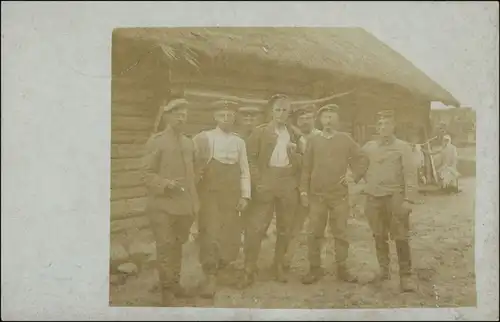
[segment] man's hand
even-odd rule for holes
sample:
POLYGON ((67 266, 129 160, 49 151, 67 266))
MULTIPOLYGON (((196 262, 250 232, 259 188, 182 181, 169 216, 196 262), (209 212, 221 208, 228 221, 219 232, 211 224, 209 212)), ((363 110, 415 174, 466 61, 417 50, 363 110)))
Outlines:
POLYGON ((405 202, 404 200, 401 206, 401 208, 405 211, 411 212, 412 210, 412 204, 410 202, 405 200, 405 202))
POLYGON ((181 191, 184 191, 184 188, 180 185, 179 181, 175 179, 173 180, 166 179, 166 188, 171 189, 177 189, 181 191))
POLYGON ((295 153, 297 150, 297 144, 293 143, 288 143, 287 148, 289 149, 290 153, 295 153))
POLYGON ((309 207, 309 199, 307 193, 301 193, 300 196, 301 205, 304 207, 309 207))
POLYGON ((244 198, 240 198, 236 208, 236 210, 240 212, 244 211, 247 208, 248 204, 248 199, 244 198))

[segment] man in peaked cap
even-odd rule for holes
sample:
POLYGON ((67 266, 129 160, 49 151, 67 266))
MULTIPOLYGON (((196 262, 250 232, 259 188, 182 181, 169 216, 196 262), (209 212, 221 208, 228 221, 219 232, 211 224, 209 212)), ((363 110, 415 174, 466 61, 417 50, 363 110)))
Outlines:
POLYGON ((276 279, 281 282, 287 281, 284 271, 284 260, 292 231, 294 215, 298 200, 298 194, 297 190, 300 158, 296 150, 296 136, 291 128, 287 124, 291 110, 291 101, 286 95, 274 95, 269 101, 268 107, 272 114, 271 122, 260 125, 252 133, 248 139, 248 153, 254 191, 252 208, 245 235, 244 247, 245 259, 245 277, 239 287, 246 287, 253 283, 257 268, 257 262, 260 251, 262 239, 273 217, 274 209, 276 214, 277 234, 274 263, 276 279))
POLYGON ((212 298, 215 294, 216 282, 216 276, 219 271, 237 258, 241 245, 241 225, 239 213, 245 210, 251 197, 251 189, 250 174, 245 141, 233 132, 237 104, 230 101, 216 101, 212 106, 217 124, 216 128, 208 131, 204 131, 194 137, 197 161, 200 171, 201 178, 198 187, 201 205, 198 220, 201 246, 200 253, 200 260, 203 270, 207 277, 207 281, 202 290, 202 297, 212 298))
POLYGON ((414 287, 411 277, 411 269, 412 265, 409 241, 410 229, 409 217, 411 212, 411 204, 416 201, 418 182, 413 159, 411 145, 395 137, 395 122, 394 111, 386 110, 378 113, 377 131, 379 136, 374 140, 367 142, 362 149, 369 159, 369 166, 365 175, 366 186, 364 191, 367 196, 365 207, 365 213, 374 237, 376 254, 381 270, 373 281, 383 281, 390 278, 389 237, 395 241, 399 265, 400 285, 402 291, 412 291, 414 287))
POLYGON ((261 108, 257 106, 240 106, 237 111, 237 122, 238 127, 237 131, 240 136, 245 140, 247 139, 258 124, 259 118, 263 112, 261 108))
POLYGON ((348 282, 357 282, 357 277, 351 275, 347 269, 346 265, 350 243, 347 233, 347 227, 350 210, 348 190, 346 175, 349 167, 354 175, 356 182, 360 180, 367 167, 367 159, 363 155, 359 146, 347 133, 336 131, 339 120, 338 111, 338 105, 330 104, 321 108, 318 112, 318 116, 322 129, 321 133, 313 136, 308 141, 303 159, 300 189, 301 202, 304 207, 309 207, 308 255, 310 267, 309 272, 303 279, 303 284, 310 284, 319 281, 323 275, 323 271, 321 263, 321 242, 323 238, 327 222, 329 222, 335 241, 335 254, 337 269, 337 277, 341 280, 348 282))
POLYGON ((147 213, 149 218, 156 242, 157 256, 157 267, 159 274, 163 305, 167 306, 171 305, 175 297, 183 297, 187 294, 180 285, 182 246, 188 238, 189 231, 199 207, 196 188, 193 162, 194 156, 194 149, 193 142, 182 134, 182 127, 187 118, 187 101, 183 99, 178 99, 169 102, 162 110, 165 126, 164 130, 154 135, 147 141, 143 167, 143 179, 148 191, 147 213))

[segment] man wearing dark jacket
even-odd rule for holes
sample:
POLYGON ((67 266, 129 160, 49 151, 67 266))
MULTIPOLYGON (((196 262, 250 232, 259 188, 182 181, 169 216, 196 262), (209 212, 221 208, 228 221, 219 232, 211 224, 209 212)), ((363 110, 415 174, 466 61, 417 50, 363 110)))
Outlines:
POLYGON ((159 276, 162 292, 162 303, 166 306, 171 305, 175 297, 181 297, 187 295, 180 285, 182 246, 186 241, 189 235, 189 231, 199 207, 197 194, 195 186, 195 178, 193 162, 194 154, 193 142, 182 134, 182 127, 187 118, 187 101, 183 99, 178 99, 172 101, 164 107, 165 130, 152 136, 146 144, 146 154, 144 160, 144 182, 148 189, 148 197, 147 212, 156 241, 157 257, 159 276))
POLYGON ((286 95, 275 95, 269 101, 268 105, 272 112, 273 118, 271 122, 261 125, 254 130, 248 139, 248 156, 252 181, 255 192, 253 199, 252 212, 249 216, 244 246, 245 260, 245 277, 240 286, 245 287, 253 283, 257 267, 257 262, 260 251, 262 239, 272 219, 274 209, 276 214, 277 232, 277 239, 275 249, 274 265, 277 280, 281 282, 287 282, 283 269, 285 256, 293 227, 295 212, 298 201, 298 179, 300 158, 297 152, 296 137, 294 133, 287 124, 291 106, 291 100, 286 95))

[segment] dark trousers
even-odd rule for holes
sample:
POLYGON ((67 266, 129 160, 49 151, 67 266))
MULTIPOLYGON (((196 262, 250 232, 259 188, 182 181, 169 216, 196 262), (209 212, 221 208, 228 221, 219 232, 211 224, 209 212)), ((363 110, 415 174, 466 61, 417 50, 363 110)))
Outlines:
POLYGON ((295 253, 299 247, 300 243, 300 236, 304 227, 305 222, 308 216, 309 208, 303 206, 299 204, 296 209, 295 217, 294 219, 292 231, 291 238, 288 248, 285 260, 289 266, 292 260, 295 253))
POLYGON ((257 268, 257 262, 260 252, 262 239, 272 220, 274 212, 276 214, 277 236, 274 257, 275 264, 282 265, 292 233, 296 209, 298 202, 298 191, 296 187, 296 177, 287 172, 285 169, 271 169, 263 174, 265 181, 254 195, 251 214, 249 212, 245 236, 244 248, 245 258, 245 266, 248 271, 255 271, 257 268))
POLYGON ((402 208, 403 200, 402 194, 398 193, 392 195, 377 197, 368 195, 365 206, 365 214, 367 218, 374 237, 376 252, 378 261, 381 268, 387 270, 390 264, 389 255, 389 237, 395 241, 399 264, 400 274, 407 275, 411 273, 411 255, 409 243, 410 222, 409 218, 410 212, 402 208))
POLYGON ((187 240, 189 235, 189 231, 194 219, 192 215, 173 215, 161 212, 154 212, 149 215, 151 227, 156 241, 157 259, 157 268, 161 285, 164 290, 168 290, 180 283, 180 279, 182 258, 182 246, 187 240))
POLYGON ((240 216, 236 208, 241 196, 240 183, 240 170, 238 164, 229 165, 213 160, 209 164, 199 188, 200 206, 199 217, 198 217, 200 245, 200 261, 205 274, 210 275, 216 274, 218 267, 221 262, 229 263, 233 261, 237 258, 241 244, 241 228, 242 224, 240 216))
POLYGON ((326 226, 328 220, 333 235, 335 239, 335 251, 336 261, 338 265, 345 265, 348 255, 349 242, 347 236, 347 225, 350 212, 350 207, 347 195, 335 197, 325 197, 312 195, 310 201, 309 217, 308 248, 309 265, 313 268, 317 268, 321 267, 321 248, 326 226))

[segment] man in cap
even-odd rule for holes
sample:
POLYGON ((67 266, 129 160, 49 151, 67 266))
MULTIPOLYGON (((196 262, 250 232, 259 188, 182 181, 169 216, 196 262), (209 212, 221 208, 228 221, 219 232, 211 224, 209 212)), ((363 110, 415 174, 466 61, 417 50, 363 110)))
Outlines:
POLYGON ((268 106, 272 111, 272 121, 257 127, 248 138, 248 150, 250 167, 255 194, 253 196, 253 203, 245 237, 244 249, 245 257, 245 277, 240 286, 245 287, 253 283, 257 268, 257 262, 260 251, 262 239, 273 217, 274 209, 276 213, 277 237, 274 258, 274 264, 277 281, 287 282, 283 269, 284 260, 292 230, 295 212, 298 200, 298 194, 297 190, 300 158, 296 152, 296 137, 287 124, 291 107, 291 100, 286 95, 275 95, 269 101, 268 106))
POLYGON ((349 167, 354 175, 356 183, 360 179, 366 170, 368 162, 361 152, 359 145, 347 133, 336 131, 339 122, 338 105, 330 104, 321 108, 318 112, 318 117, 323 131, 309 139, 303 159, 300 189, 301 202, 304 207, 309 206, 308 254, 310 266, 309 272, 303 279, 304 284, 316 283, 323 275, 323 270, 321 264, 321 244, 328 221, 335 240, 335 253, 338 279, 348 282, 356 282, 357 278, 349 273, 346 266, 348 256, 349 242, 347 235, 347 225, 350 212, 350 208, 346 175, 349 167))
POLYGON ((407 143, 396 138, 394 134, 395 128, 394 112, 390 110, 379 112, 377 126, 378 138, 366 143, 363 150, 371 162, 365 175, 366 186, 364 191, 367 195, 365 207, 365 213, 372 231, 374 238, 377 258, 380 266, 380 272, 373 281, 382 281, 390 278, 389 264, 390 266, 388 237, 395 240, 399 265, 400 284, 402 291, 412 291, 414 287, 411 278, 411 256, 409 242, 409 217, 411 210, 411 204, 415 202, 417 195, 417 177, 413 160, 411 146, 407 143))
POLYGON ((237 111, 237 128, 238 126, 237 133, 245 140, 247 140, 251 133, 259 123, 259 119, 262 113, 262 109, 257 106, 240 106, 237 111))
POLYGON ((239 212, 244 211, 251 196, 251 183, 245 141, 233 132, 237 104, 230 101, 216 101, 212 106, 217 125, 215 129, 202 132, 194 137, 197 162, 201 164, 200 169, 201 177, 198 187, 201 205, 198 219, 201 246, 200 253, 200 261, 207 280, 201 295, 205 297, 213 297, 215 293, 216 276, 217 272, 236 259, 241 245, 241 225, 239 212))
POLYGON ((182 246, 186 241, 195 215, 199 208, 198 199, 195 183, 195 178, 193 162, 194 156, 194 149, 193 142, 182 134, 182 128, 187 118, 187 101, 183 99, 177 99, 169 102, 163 109, 163 116, 165 123, 165 129, 161 132, 155 134, 147 141, 143 167, 144 172, 143 179, 148 191, 148 198, 147 211, 156 241, 157 255, 157 260, 163 305, 171 305, 175 297, 181 297, 187 295, 180 285, 182 246))
MULTIPOLYGON (((300 134, 298 141, 298 151, 301 155, 305 153, 307 143, 310 138, 315 135, 322 132, 315 127, 315 120, 316 106, 313 104, 307 104, 296 109, 293 114, 292 122, 297 128, 300 134)), ((285 269, 289 269, 295 252, 298 248, 299 244, 299 236, 303 228, 305 220, 307 217, 309 209, 300 204, 299 204, 297 208, 292 232, 292 236, 285 260, 285 269)))

